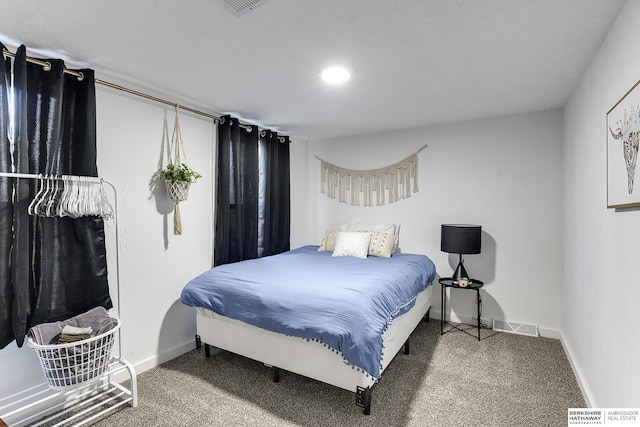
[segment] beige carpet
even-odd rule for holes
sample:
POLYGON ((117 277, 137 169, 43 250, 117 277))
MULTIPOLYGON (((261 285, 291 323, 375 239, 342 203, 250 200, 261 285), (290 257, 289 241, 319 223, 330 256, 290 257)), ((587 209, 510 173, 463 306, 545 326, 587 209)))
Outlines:
POLYGON ((440 337, 439 322, 432 319, 430 323, 421 323, 411 337, 411 355, 400 353, 390 365, 373 392, 371 416, 365 416, 354 403, 354 393, 283 371, 280 383, 272 383, 272 371, 261 364, 227 352, 219 352, 206 360, 204 350, 191 352, 138 376, 138 408, 127 407, 94 424, 100 426, 421 426, 567 426, 567 408, 586 406, 559 340, 535 338, 484 330, 481 341, 461 332, 450 332, 440 337))

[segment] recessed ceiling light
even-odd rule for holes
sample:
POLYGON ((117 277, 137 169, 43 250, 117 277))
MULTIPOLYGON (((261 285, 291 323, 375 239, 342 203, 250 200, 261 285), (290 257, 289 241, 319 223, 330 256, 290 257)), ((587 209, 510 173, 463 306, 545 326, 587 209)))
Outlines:
POLYGON ((332 84, 338 84, 343 83, 350 79, 351 75, 349 71, 343 67, 333 66, 325 69, 321 72, 321 78, 326 82, 332 84))

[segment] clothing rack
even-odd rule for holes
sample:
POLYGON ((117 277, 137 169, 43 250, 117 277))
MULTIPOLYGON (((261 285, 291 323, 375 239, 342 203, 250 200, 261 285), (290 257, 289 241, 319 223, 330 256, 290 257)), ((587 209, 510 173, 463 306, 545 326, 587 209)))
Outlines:
MULTIPOLYGON (((46 382, 0 399, 0 419, 12 426, 37 426, 58 421, 54 426, 70 425, 81 426, 128 403, 133 407, 137 407, 137 379, 134 367, 131 363, 122 358, 122 344, 121 329, 118 329, 118 355, 110 359, 108 369, 99 377, 78 385, 75 389, 67 391, 55 391, 50 389, 46 382), (129 375, 130 385, 129 390, 115 381, 115 376, 121 377, 125 373, 129 375)), ((115 267, 117 314, 120 320, 120 270, 119 235, 118 190, 113 183, 103 178, 71 176, 73 178, 91 178, 107 185, 114 191, 114 220, 116 269, 115 267)), ((0 177, 23 179, 44 179, 63 180, 68 177, 50 175, 0 172, 0 177)))

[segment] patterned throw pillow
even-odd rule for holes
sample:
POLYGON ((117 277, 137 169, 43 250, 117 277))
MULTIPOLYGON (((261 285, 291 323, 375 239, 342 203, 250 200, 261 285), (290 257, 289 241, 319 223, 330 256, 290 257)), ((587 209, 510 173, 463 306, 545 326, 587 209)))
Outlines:
POLYGON ((388 258, 390 258, 394 252, 395 244, 396 240, 394 235, 389 233, 381 232, 372 232, 369 246, 368 250, 368 254, 374 256, 388 258))
POLYGON ((326 232, 326 233, 318 249, 319 252, 328 251, 333 252, 335 247, 336 239, 338 232, 337 230, 330 230, 326 232))

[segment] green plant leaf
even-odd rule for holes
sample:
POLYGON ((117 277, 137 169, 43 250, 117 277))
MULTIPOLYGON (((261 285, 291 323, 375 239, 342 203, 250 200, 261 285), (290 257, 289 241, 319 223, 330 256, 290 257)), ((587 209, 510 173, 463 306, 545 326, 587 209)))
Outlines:
POLYGON ((182 163, 179 165, 175 165, 170 163, 163 169, 161 173, 164 179, 169 181, 173 183, 178 181, 193 182, 202 177, 202 175, 188 167, 186 164, 182 163))

